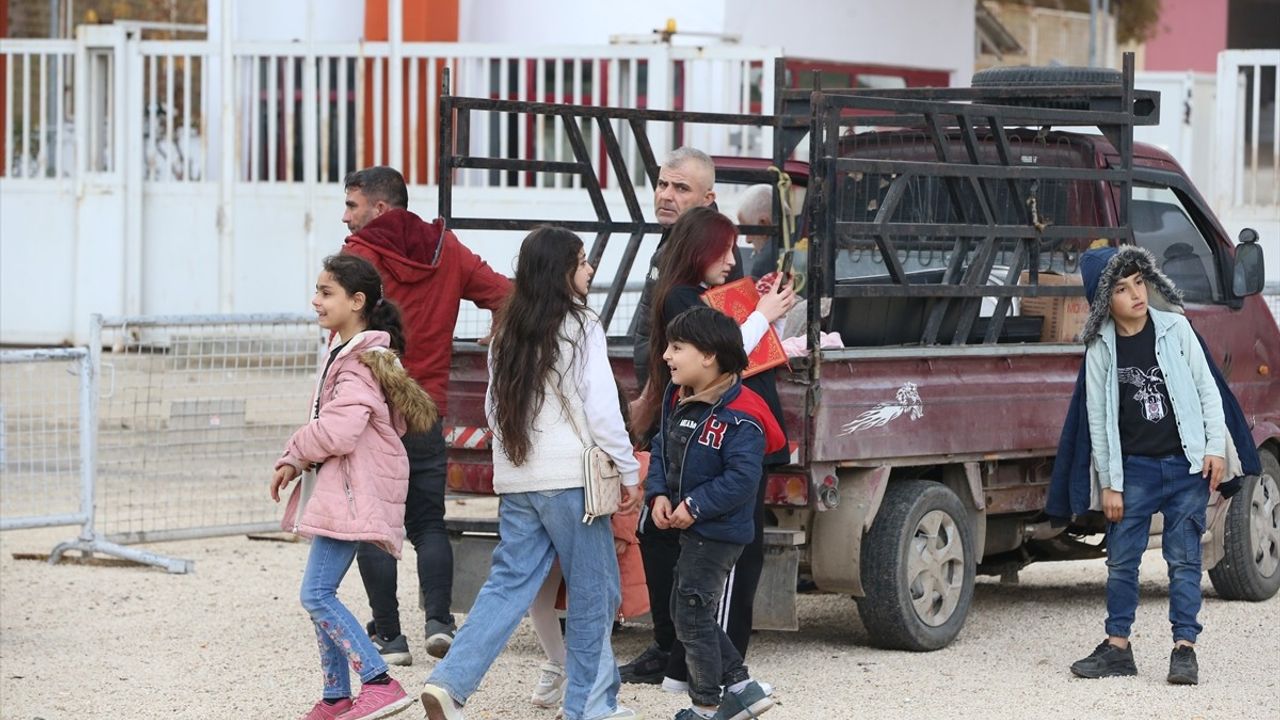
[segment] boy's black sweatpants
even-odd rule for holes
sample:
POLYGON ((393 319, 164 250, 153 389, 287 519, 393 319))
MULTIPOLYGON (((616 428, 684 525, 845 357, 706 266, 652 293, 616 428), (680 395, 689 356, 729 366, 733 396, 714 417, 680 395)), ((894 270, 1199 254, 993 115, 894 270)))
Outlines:
MULTIPOLYGON (((661 530, 653 525, 651 515, 646 514, 646 521, 639 538, 654 628, 654 639, 660 648, 671 653, 665 676, 682 681, 688 680, 684 649, 677 639, 669 608, 676 567, 680 554, 680 530, 661 530)), ((751 633, 755 594, 763 570, 765 513, 764 498, 768 474, 766 467, 759 484, 755 504, 755 530, 752 542, 746 545, 728 577, 723 599, 716 614, 717 620, 741 655, 746 658, 751 633)))

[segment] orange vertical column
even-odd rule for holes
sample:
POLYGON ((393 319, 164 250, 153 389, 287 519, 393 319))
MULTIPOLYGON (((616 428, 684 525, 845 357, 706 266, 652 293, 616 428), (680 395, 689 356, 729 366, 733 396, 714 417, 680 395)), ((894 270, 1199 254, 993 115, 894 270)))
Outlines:
MULTIPOLYGON (((456 42, 458 38, 459 0, 403 0, 403 42, 456 42)), ((402 132, 406 158, 389 158, 389 164, 402 167, 406 159, 414 164, 412 176, 416 179, 430 177, 434 169, 427 167, 427 143, 436 141, 436 127, 427 127, 421 121, 418 128, 409 128, 410 109, 407 104, 409 75, 406 71, 403 75, 405 85, 400 89, 406 101, 403 105, 403 112, 394 131, 390 122, 387 99, 384 93, 382 113, 384 139, 391 131, 402 132), (417 156, 407 159, 410 131, 417 132, 417 156)), ((368 41, 387 41, 389 37, 389 0, 366 0, 364 38, 368 41)), ((430 84, 438 87, 443 74, 443 63, 437 63, 435 77, 426 77, 426 63, 415 58, 405 61, 419 63, 417 76, 419 83, 416 114, 420 121, 425 118, 430 84)), ((362 111, 367 120, 364 124, 364 157, 361 164, 368 166, 378 161, 373 155, 373 98, 371 92, 366 92, 362 111)), ((364 81, 367 87, 372 87, 374 68, 370 67, 365 70, 364 81)), ((379 68, 385 88, 388 76, 384 68, 379 68)))

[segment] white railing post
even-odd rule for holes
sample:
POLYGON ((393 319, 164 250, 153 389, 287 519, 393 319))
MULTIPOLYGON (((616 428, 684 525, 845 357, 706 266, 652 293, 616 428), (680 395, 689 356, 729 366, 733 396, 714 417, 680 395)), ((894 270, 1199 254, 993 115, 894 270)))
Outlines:
POLYGON ((1237 70, 1231 51, 1224 51, 1218 54, 1215 130, 1216 140, 1214 144, 1212 198, 1213 210, 1220 215, 1234 204, 1236 172, 1236 146, 1237 120, 1236 109, 1239 101, 1237 92, 1238 80, 1237 70))
MULTIPOLYGON (((305 278, 317 266, 315 228, 316 207, 314 207, 316 186, 318 179, 318 98, 322 96, 317 91, 317 73, 314 43, 314 3, 308 3, 306 13, 306 51, 303 62, 301 111, 303 158, 303 184, 305 203, 304 229, 307 252, 305 278)), ((327 92, 325 92, 323 102, 327 103, 327 92)), ((304 293, 306 285, 304 280, 304 293)))
POLYGON ((403 0, 390 0, 388 4, 388 86, 387 90, 388 108, 387 130, 389 136, 387 140, 388 159, 387 164, 392 167, 403 171, 405 159, 403 152, 404 129, 403 118, 403 96, 404 92, 402 54, 403 18, 403 0))
MULTIPOLYGON (((648 60, 646 103, 647 109, 666 110, 673 110, 673 70, 675 61, 670 46, 664 45, 654 46, 648 60)), ((647 124, 646 128, 648 137, 657 162, 661 163, 666 154, 671 150, 671 124, 663 122, 647 124)), ((647 173, 645 184, 649 184, 647 173)))
MULTIPOLYGON (((219 245, 218 277, 219 297, 218 307, 221 312, 231 312, 234 308, 234 234, 233 213, 237 150, 236 133, 235 86, 236 74, 235 59, 233 51, 233 35, 235 28, 232 15, 234 8, 234 0, 221 0, 220 19, 220 126, 221 136, 220 149, 219 198, 217 218, 219 245)), ((254 107, 254 103, 250 102, 250 108, 254 107)))
MULTIPOLYGON (((117 100, 122 105, 116 109, 119 142, 115 161, 121 175, 124 197, 124 248, 125 252, 124 309, 127 314, 138 314, 142 313, 143 277, 143 173, 144 153, 143 140, 144 106, 143 89, 144 85, 143 61, 139 44, 140 30, 125 30, 116 75, 122 81, 113 87, 117 100)), ((167 107, 168 117, 172 118, 174 107, 167 107)), ((169 134, 170 148, 175 147, 169 134)), ((171 56, 166 63, 172 67, 171 56)))

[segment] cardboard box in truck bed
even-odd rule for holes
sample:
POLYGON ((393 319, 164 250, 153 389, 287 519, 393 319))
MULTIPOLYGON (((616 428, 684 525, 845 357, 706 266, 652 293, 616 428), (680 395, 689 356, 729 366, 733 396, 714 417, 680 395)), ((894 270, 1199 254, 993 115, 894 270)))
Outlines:
MULTIPOLYGON (((1021 316, 1039 316, 1044 318, 1041 337, 1041 342, 1078 342, 1089 313, 1089 303, 1083 295, 1078 297, 1026 297, 1021 300, 1020 312, 1021 316)), ((1045 286, 1082 285, 1081 275, 1064 275, 1041 272, 1039 276, 1039 283, 1045 286)), ((1019 283, 1024 285, 1030 282, 1030 272, 1023 272, 1020 276, 1019 283)))

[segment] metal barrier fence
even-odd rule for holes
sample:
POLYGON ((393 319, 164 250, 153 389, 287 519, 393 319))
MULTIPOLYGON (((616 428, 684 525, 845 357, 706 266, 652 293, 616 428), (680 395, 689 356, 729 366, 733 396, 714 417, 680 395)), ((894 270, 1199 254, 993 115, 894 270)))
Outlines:
POLYGON ((1269 283, 1264 287, 1263 296, 1278 324, 1280 324, 1280 282, 1275 283, 1269 283))
POLYGON ((0 530, 85 524, 90 518, 93 506, 91 463, 85 461, 85 454, 91 454, 92 426, 83 422, 91 395, 91 366, 86 349, 0 350, 0 530))
POLYGON ((277 529, 281 508, 268 500, 266 490, 272 467, 290 434, 306 419, 318 360, 326 343, 311 314, 94 318, 90 347, 103 348, 99 358, 102 393, 98 411, 97 524, 107 538, 125 543, 214 536, 277 529))

